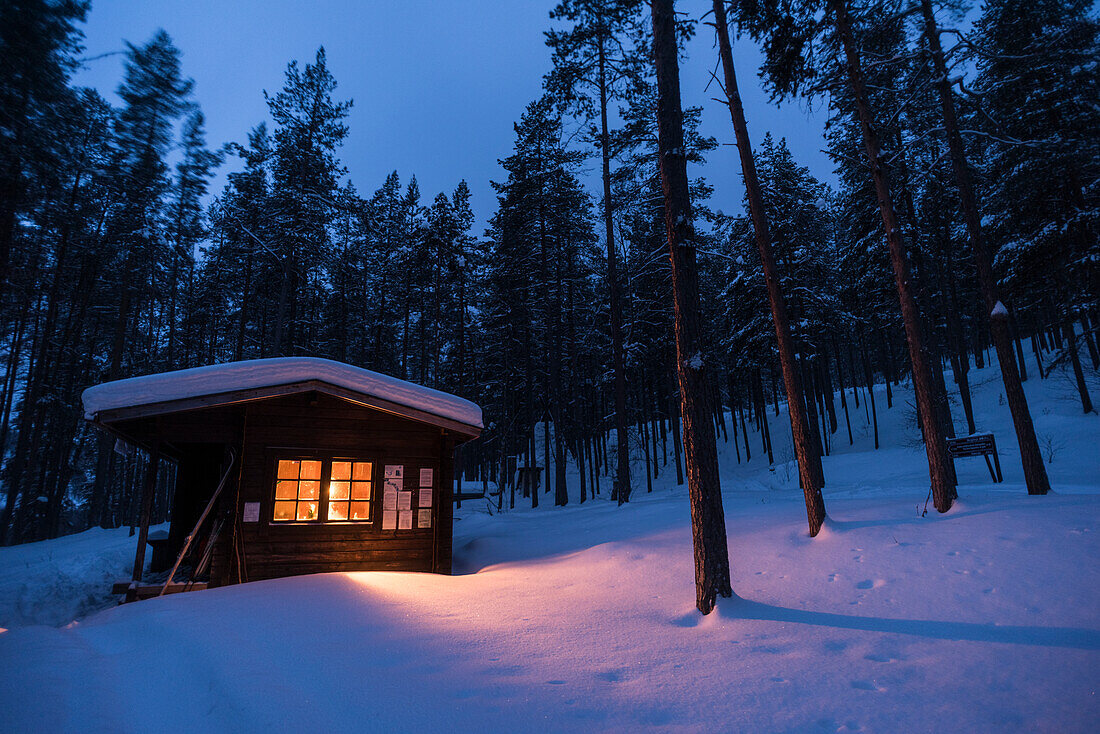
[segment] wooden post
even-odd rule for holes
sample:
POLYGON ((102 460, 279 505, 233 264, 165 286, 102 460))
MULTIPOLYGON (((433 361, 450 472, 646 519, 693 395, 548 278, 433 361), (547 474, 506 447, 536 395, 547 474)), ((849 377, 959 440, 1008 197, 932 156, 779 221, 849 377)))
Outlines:
POLYGON ((451 575, 453 566, 453 514, 454 466, 455 440, 453 435, 444 430, 441 432, 440 443, 438 487, 433 532, 433 551, 432 572, 451 575))
POLYGON ((143 486, 139 534, 131 585, 126 596, 126 601, 133 601, 136 597, 136 591, 142 577, 152 504, 159 466, 160 456, 158 443, 150 453, 143 486))

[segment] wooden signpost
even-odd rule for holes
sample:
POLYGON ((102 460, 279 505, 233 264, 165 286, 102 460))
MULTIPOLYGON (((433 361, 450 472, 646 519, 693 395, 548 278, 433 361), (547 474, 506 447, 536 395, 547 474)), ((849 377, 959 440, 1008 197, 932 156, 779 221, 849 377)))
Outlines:
POLYGON ((962 437, 947 439, 947 450, 953 460, 962 457, 982 456, 985 460, 992 479, 996 484, 1003 481, 994 435, 990 433, 977 433, 962 437), (990 455, 994 462, 990 462, 990 455))

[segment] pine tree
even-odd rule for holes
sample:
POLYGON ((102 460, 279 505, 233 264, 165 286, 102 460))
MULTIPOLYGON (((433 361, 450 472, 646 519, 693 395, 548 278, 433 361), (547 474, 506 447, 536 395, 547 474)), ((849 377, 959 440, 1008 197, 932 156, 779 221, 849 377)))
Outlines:
POLYGON ((274 219, 271 230, 271 244, 277 248, 281 266, 276 287, 278 296, 269 353, 276 355, 296 354, 302 351, 300 326, 309 322, 310 312, 320 306, 316 270, 328 244, 328 228, 333 216, 332 201, 343 169, 334 153, 349 131, 344 121, 351 106, 351 101, 337 102, 331 98, 337 84, 327 66, 324 47, 318 49, 314 62, 300 69, 296 60, 287 65, 284 88, 273 96, 265 94, 271 115, 275 123, 271 205, 274 219))
MULTIPOLYGON (((742 17, 757 35, 765 38, 765 73, 775 93, 782 96, 805 92, 820 92, 843 84, 849 94, 855 117, 859 123, 865 156, 871 173, 901 309, 917 403, 917 411, 928 459, 932 498, 938 511, 947 512, 955 494, 953 472, 946 450, 942 391, 934 380, 926 332, 916 298, 903 230, 892 185, 893 172, 888 168, 876 109, 869 97, 860 50, 848 3, 844 0, 801 0, 790 7, 796 14, 782 14, 777 8, 756 6, 745 9, 742 17), (827 23, 819 24, 813 20, 816 13, 824 13, 827 23)), ((885 8, 876 6, 866 10, 860 19, 879 18, 896 19, 885 8)))
POLYGON ((634 74, 635 55, 615 52, 636 24, 639 0, 562 0, 551 13, 551 18, 570 22, 574 25, 568 30, 547 32, 547 43, 553 50, 554 69, 547 80, 547 87, 566 109, 575 109, 586 121, 599 117, 599 127, 591 131, 590 136, 599 147, 602 167, 604 232, 607 257, 607 274, 615 412, 617 462, 614 494, 620 505, 628 501, 631 493, 628 417, 626 403, 626 379, 623 340, 621 292, 611 187, 611 141, 608 120, 609 108, 621 87, 634 74))
POLYGON ((31 202, 26 196, 36 168, 41 169, 56 162, 56 139, 50 127, 56 122, 59 108, 71 94, 67 81, 76 65, 75 54, 81 49, 82 33, 76 25, 86 17, 89 3, 72 0, 51 3, 46 0, 11 0, 0 5, 0 111, 0 138, 4 143, 0 148, 0 233, 0 297, 6 295, 13 249, 17 235, 17 218, 31 202))
MULTIPOLYGON (((153 370, 151 350, 133 347, 142 342, 148 342, 149 330, 142 334, 141 311, 155 300, 151 292, 166 258, 168 224, 164 203, 170 187, 165 159, 173 140, 175 121, 188 109, 193 84, 182 75, 180 52, 165 31, 159 29, 148 43, 140 47, 128 43, 124 80, 118 91, 123 103, 115 125, 116 148, 114 167, 119 171, 114 183, 119 205, 106 225, 108 256, 111 260, 112 289, 118 296, 105 377, 110 380, 122 377, 125 371, 153 370)), ((105 492, 103 484, 109 481, 111 440, 102 433, 98 440, 98 454, 94 494, 99 495, 105 492)))
POLYGON ((195 109, 184 122, 181 138, 182 158, 177 165, 172 216, 170 227, 171 250, 169 255, 166 365, 170 370, 178 366, 177 342, 178 338, 177 307, 180 271, 186 271, 185 289, 182 299, 189 307, 192 300, 196 259, 195 249, 205 234, 203 222, 204 217, 203 202, 213 170, 220 162, 221 156, 206 149, 203 113, 195 109))
POLYGON ((788 407, 801 485, 804 490, 810 536, 816 536, 825 518, 825 508, 821 491, 824 481, 818 450, 811 442, 811 430, 807 419, 800 377, 795 364, 795 347, 791 337, 789 320, 772 249, 768 222, 737 84, 725 10, 724 0, 714 0, 713 6, 721 59, 724 71, 725 90, 740 154, 743 176, 775 330, 780 364, 788 400, 788 407))
POLYGON ((717 596, 731 597, 729 561, 714 433, 710 425, 710 410, 707 404, 706 365, 701 355, 698 284, 695 237, 684 150, 683 124, 680 97, 677 41, 673 0, 652 0, 653 44, 658 90, 658 124, 662 187, 665 201, 665 222, 672 268, 677 362, 684 422, 684 440, 691 510, 696 582, 696 606, 704 615, 712 612, 717 596))
POLYGON ((507 174, 507 181, 493 184, 498 194, 498 208, 487 232, 490 242, 480 287, 485 305, 479 309, 487 347, 481 357, 487 412, 498 426, 489 440, 497 442, 500 457, 522 452, 533 460, 536 422, 543 420, 544 429, 552 420, 555 434, 553 451, 561 480, 554 476, 555 504, 566 503, 562 484, 566 442, 575 447, 580 443, 579 422, 571 418, 566 395, 586 394, 582 385, 565 386, 566 375, 576 382, 586 379, 584 370, 568 366, 597 353, 590 331, 577 334, 579 302, 589 294, 585 290, 569 299, 568 288, 586 289, 588 250, 593 240, 589 201, 576 176, 579 154, 564 149, 561 124, 548 98, 531 103, 516 127, 515 152, 501 163, 507 174))
POLYGON ((947 63, 940 41, 940 32, 931 0, 920 0, 925 35, 932 61, 936 87, 940 99, 944 131, 946 135, 956 182, 971 247, 977 267, 978 281, 987 312, 1020 451, 1025 480, 1029 494, 1046 494, 1049 490, 1049 484, 1011 343, 1007 310, 1000 303, 989 248, 983 237, 980 214, 967 155, 959 128, 955 104, 948 75, 947 63))
POLYGON ((1089 413, 1092 404, 1077 356, 1074 322, 1089 310, 1095 315, 1100 299, 1100 149, 1096 131, 1100 125, 1100 110, 1094 102, 1100 92, 1100 70, 1095 62, 1100 46, 1100 24, 1091 3, 1084 0, 1025 2, 1013 0, 990 0, 977 24, 972 53, 979 69, 974 87, 977 100, 976 126, 984 135, 982 180, 988 192, 983 198, 983 231, 996 251, 994 267, 1003 274, 1006 293, 1020 306, 1048 311, 1050 318, 1065 334, 1083 409, 1089 413))

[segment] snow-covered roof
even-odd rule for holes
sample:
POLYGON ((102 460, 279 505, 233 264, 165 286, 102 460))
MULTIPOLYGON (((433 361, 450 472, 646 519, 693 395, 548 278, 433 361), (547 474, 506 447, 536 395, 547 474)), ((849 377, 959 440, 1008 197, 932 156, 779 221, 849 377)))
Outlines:
POLYGON ((232 362, 113 381, 89 388, 82 395, 85 417, 90 420, 103 411, 154 404, 253 389, 317 381, 477 428, 482 428, 482 412, 479 406, 463 398, 361 368, 328 359, 307 357, 285 357, 232 362))

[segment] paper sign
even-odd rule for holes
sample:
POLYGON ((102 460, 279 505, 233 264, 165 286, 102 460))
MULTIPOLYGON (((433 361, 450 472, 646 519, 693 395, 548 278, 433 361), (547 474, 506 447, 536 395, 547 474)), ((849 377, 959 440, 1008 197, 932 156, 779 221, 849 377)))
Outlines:
POLYGON ((412 491, 408 492, 398 492, 398 510, 412 510, 412 491))
POLYGON ((383 512, 383 519, 382 530, 390 530, 395 529, 397 522, 397 512, 395 511, 387 510, 383 512))
POLYGON ((260 513, 260 502, 245 502, 243 508, 243 514, 242 521, 248 523, 258 522, 260 513))
POLYGON ((386 478, 403 478, 403 465, 385 465, 384 476, 386 478))
POLYGON ((420 509, 418 512, 418 528, 431 528, 431 509, 420 509))
POLYGON ((385 490, 401 491, 403 485, 403 480, 400 478, 389 478, 384 480, 385 482, 385 490))
POLYGON ((399 512, 398 529, 412 529, 412 523, 413 513, 409 510, 408 512, 399 512))
POLYGON ((420 476, 419 487, 431 487, 433 482, 433 468, 422 468, 420 471, 420 476))
POLYGON ((419 507, 431 507, 432 503, 432 488, 421 488, 419 491, 419 507))
POLYGON ((397 510, 397 499, 398 491, 387 488, 384 493, 383 508, 385 510, 397 510))

